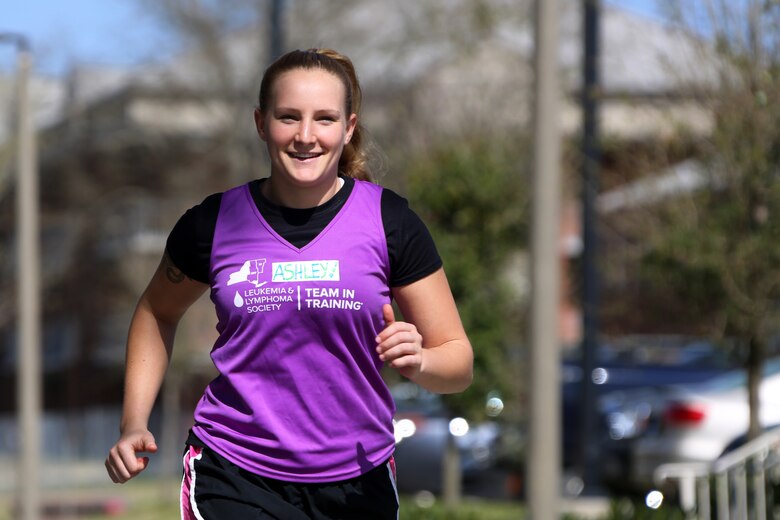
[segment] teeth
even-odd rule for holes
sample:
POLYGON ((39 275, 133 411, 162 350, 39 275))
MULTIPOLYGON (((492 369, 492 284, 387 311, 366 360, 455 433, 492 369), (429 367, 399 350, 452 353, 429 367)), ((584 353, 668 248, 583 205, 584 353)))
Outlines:
POLYGON ((312 153, 291 153, 290 156, 297 159, 307 159, 315 157, 316 157, 320 154, 312 153))

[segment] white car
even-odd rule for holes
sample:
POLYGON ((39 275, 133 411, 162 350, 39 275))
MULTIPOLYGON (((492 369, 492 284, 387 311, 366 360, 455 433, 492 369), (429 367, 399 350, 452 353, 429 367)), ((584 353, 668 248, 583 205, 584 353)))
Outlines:
MULTIPOLYGON (((727 373, 704 383, 670 388, 661 409, 656 411, 658 423, 632 444, 631 480, 636 485, 647 488, 653 485, 653 472, 660 464, 672 462, 710 462, 715 460, 736 443, 743 439, 748 429, 749 413, 746 371, 741 370, 727 373)), ((780 357, 765 362, 759 393, 760 410, 759 415, 761 426, 767 428, 780 425, 780 357)))

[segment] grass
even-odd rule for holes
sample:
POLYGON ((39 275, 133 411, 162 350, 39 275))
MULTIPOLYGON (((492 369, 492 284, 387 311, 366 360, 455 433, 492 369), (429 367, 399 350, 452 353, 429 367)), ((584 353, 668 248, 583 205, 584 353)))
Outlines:
MULTIPOLYGON (((127 485, 104 485, 93 487, 51 489, 44 492, 42 498, 42 506, 44 510, 43 518, 82 519, 109 519, 166 520, 179 518, 179 509, 176 500, 178 489, 177 483, 169 480, 159 481, 152 479, 139 479, 127 485)), ((13 514, 15 497, 11 495, 0 496, 0 520, 10 520, 17 517, 13 514)))
MULTIPOLYGON (((58 518, 81 518, 93 520, 168 520, 179 518, 178 491, 178 482, 167 480, 139 479, 125 485, 101 486, 97 488, 48 490, 43 497, 44 506, 50 510, 56 509, 59 514, 58 518)), ((464 499, 455 512, 437 501, 430 505, 420 505, 410 497, 401 497, 401 518, 405 520, 423 519, 428 520, 515 520, 523 519, 523 506, 516 502, 498 502, 483 500, 464 499)), ((13 496, 0 496, 0 520, 12 520, 12 512, 13 496)))
MULTIPOLYGON (((422 507, 415 505, 411 499, 402 498, 400 518, 407 520, 517 520, 523 518, 523 508, 520 504, 497 503, 490 501, 465 501, 454 511, 438 504, 431 507, 422 507)), ((175 501, 165 500, 148 500, 130 505, 121 515, 100 515, 88 517, 97 520, 157 520, 178 518, 179 509, 175 501)))
MULTIPOLYGON (((47 491, 44 497, 44 504, 60 507, 60 518, 81 518, 95 520, 167 520, 179 518, 178 493, 178 482, 171 480, 157 480, 150 478, 137 480, 122 486, 102 486, 98 488, 67 489, 47 491), (64 507, 69 504, 74 508, 69 511, 64 507), (105 508, 114 508, 109 511, 105 508)), ((521 520, 526 517, 524 504, 516 501, 500 501, 465 498, 455 509, 449 509, 441 501, 416 499, 402 495, 400 519, 407 520, 521 520)), ((609 509, 603 517, 586 519, 573 514, 564 515, 561 520, 683 520, 685 516, 673 507, 664 507, 658 511, 651 511, 639 504, 625 500, 616 500, 611 502, 609 509)), ((12 497, 0 497, 0 520, 9 520, 13 518, 11 509, 12 497)))
POLYGON ((400 518, 404 520, 516 520, 524 518, 524 509, 520 503, 473 499, 464 499, 455 510, 449 508, 438 502, 428 507, 418 505, 411 497, 401 497, 400 518))
MULTIPOLYGON (((411 497, 401 497, 401 519, 408 520, 516 520, 523 518, 523 507, 518 503, 497 502, 480 500, 465 500, 458 506, 457 511, 453 511, 438 502, 428 507, 417 505, 411 497)), ((105 515, 89 516, 95 520, 157 520, 178 518, 179 512, 178 504, 175 499, 179 490, 175 489, 165 498, 153 483, 150 487, 144 484, 144 491, 137 490, 125 498, 126 509, 119 515, 105 515)))
MULTIPOLYGON (((409 497, 402 497, 400 517, 403 520, 522 520, 526 517, 523 505, 517 502, 509 502, 474 499, 464 499, 456 509, 450 509, 438 502, 428 507, 419 506, 409 497)), ((608 512, 604 517, 589 520, 684 520, 685 516, 678 510, 670 508, 654 511, 648 509, 639 504, 624 500, 613 501, 608 512)), ((160 500, 158 496, 158 500, 147 500, 131 505, 121 516, 97 516, 89 518, 105 520, 158 520, 178 518, 179 513, 178 506, 170 501, 160 500)), ((562 520, 585 520, 581 517, 574 514, 563 515, 562 520)))

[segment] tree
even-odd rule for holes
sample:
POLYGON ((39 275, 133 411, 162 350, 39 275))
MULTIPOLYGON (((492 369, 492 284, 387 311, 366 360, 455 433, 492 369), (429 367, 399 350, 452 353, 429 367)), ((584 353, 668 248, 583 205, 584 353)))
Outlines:
POLYGON ((181 111, 200 104, 200 117, 206 117, 208 126, 215 130, 207 154, 224 157, 223 177, 224 188, 251 179, 263 157, 257 147, 252 116, 262 72, 269 62, 267 28, 260 25, 266 20, 270 2, 258 0, 232 0, 217 2, 206 0, 164 0, 143 2, 164 27, 169 27, 169 33, 185 50, 152 72, 160 90, 171 93, 189 102, 181 111))
POLYGON ((676 5, 670 11, 677 24, 704 35, 704 42, 714 45, 716 58, 721 65, 711 89, 698 93, 715 118, 712 134, 697 143, 706 187, 680 202, 668 204, 658 212, 665 232, 655 236, 643 258, 643 279, 654 291, 672 294, 692 310, 706 311, 708 316, 690 316, 708 327, 714 335, 735 337, 740 343, 747 373, 750 410, 749 437, 760 434, 758 410, 758 387, 769 341, 780 323, 780 218, 780 128, 777 124, 780 112, 780 8, 776 3, 747 0, 743 2, 701 2, 692 11, 676 5))
POLYGON ((465 393, 447 397, 453 410, 467 413, 473 417, 483 414, 486 396, 492 392, 515 396, 519 392, 509 361, 519 353, 519 345, 510 342, 521 321, 522 307, 517 298, 518 292, 511 287, 512 266, 510 262, 513 254, 524 249, 527 243, 527 214, 528 196, 521 159, 527 151, 521 140, 512 142, 471 140, 438 147, 426 154, 409 159, 407 182, 410 203, 429 227, 443 261, 462 319, 475 351, 475 369, 474 384, 465 393))

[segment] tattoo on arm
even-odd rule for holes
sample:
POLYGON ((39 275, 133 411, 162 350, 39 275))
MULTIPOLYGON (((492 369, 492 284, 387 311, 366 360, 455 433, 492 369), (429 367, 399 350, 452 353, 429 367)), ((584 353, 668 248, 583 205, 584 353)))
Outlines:
POLYGON ((185 279, 186 275, 180 270, 176 267, 170 257, 166 251, 163 256, 161 268, 165 270, 166 278, 171 282, 175 284, 181 283, 185 279))

